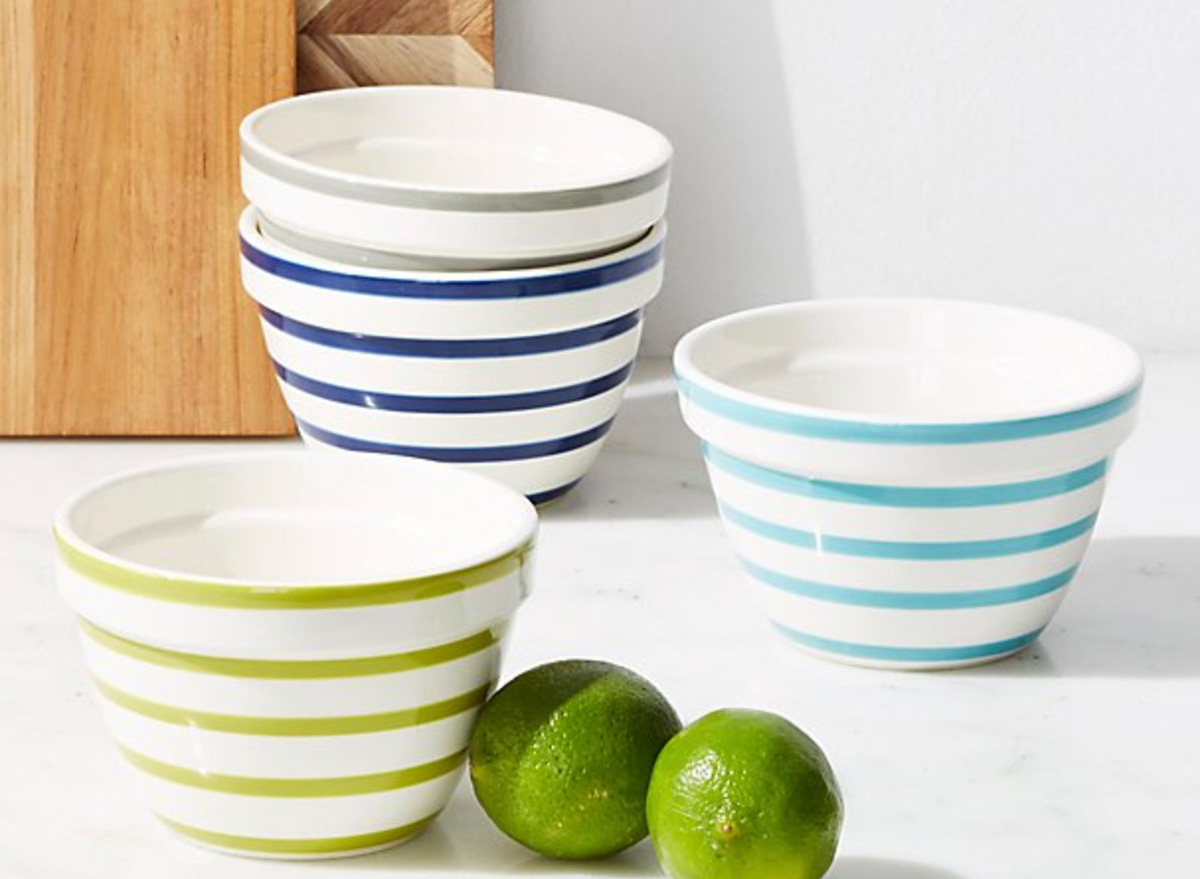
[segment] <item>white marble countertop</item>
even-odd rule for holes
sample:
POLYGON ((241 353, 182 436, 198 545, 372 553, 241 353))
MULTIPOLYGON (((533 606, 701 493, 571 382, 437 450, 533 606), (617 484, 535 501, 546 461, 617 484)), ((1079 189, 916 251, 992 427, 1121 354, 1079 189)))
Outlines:
MULTIPOLYGON (((828 664, 782 645, 747 600, 740 572, 720 533, 697 446, 679 418, 665 362, 644 362, 601 460, 581 487, 544 513, 537 590, 518 617, 505 677, 541 662, 568 656, 600 657, 630 666, 658 684, 688 721, 720 705, 753 706, 785 713, 823 744, 842 782, 847 816, 840 854, 829 879, 1121 879, 1194 875, 1200 855, 1200 460, 1200 358, 1159 358, 1150 363, 1141 426, 1118 460, 1094 544, 1063 608, 1038 643, 1017 658, 994 665, 946 673, 877 672, 828 664)), ((659 873, 647 841, 609 861, 579 865, 544 861, 510 842, 490 826, 464 783, 435 827, 409 845, 359 859, 300 864, 233 859, 192 848, 160 829, 137 800, 132 779, 107 741, 87 683, 70 616, 54 592, 48 520, 59 500, 83 484, 118 469, 203 451, 244 449, 246 441, 8 441, 0 442, 0 877, 10 879, 355 877, 375 871, 424 876, 542 875, 653 876, 659 873)))

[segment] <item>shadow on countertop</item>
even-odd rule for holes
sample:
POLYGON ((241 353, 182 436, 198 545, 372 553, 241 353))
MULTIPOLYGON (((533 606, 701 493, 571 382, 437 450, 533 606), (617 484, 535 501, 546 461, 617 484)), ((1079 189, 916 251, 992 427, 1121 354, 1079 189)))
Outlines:
MULTIPOLYGON (((512 842, 489 824, 475 804, 466 805, 458 797, 449 808, 455 815, 444 815, 427 830, 411 842, 373 854, 335 861, 339 876, 376 871, 393 875, 422 876, 445 874, 453 876, 502 875, 608 877, 662 877, 654 852, 647 839, 611 858, 589 861, 567 861, 544 858, 512 842)), ((331 861, 288 862, 295 875, 306 869, 327 877, 331 861)))
MULTIPOLYGON (((523 849, 493 831, 497 838, 485 857, 461 851, 452 840, 443 822, 439 821, 419 838, 409 843, 374 855, 337 861, 338 867, 348 871, 380 871, 413 875, 435 874, 443 871, 461 875, 510 875, 575 877, 641 877, 652 879, 664 877, 648 839, 613 857, 591 861, 567 861, 544 858, 523 849)), ((970 879, 963 874, 913 861, 879 857, 839 856, 824 879, 970 879)), ((288 863, 291 868, 327 868, 330 862, 288 863)))
MULTIPOLYGON (((471 858, 468 864, 439 822, 413 842, 374 855, 337 861, 338 868, 363 872, 380 871, 413 875, 434 874, 445 871, 462 875, 510 875, 575 877, 643 877, 651 879, 664 877, 649 841, 645 840, 628 850, 610 858, 592 861, 566 861, 544 858, 524 850, 505 840, 494 852, 498 855, 512 855, 493 858, 471 858)), ((824 879, 969 879, 965 874, 913 861, 879 857, 839 856, 824 879)), ((290 863, 291 868, 327 868, 330 862, 290 863)))
POLYGON ((1142 536, 1099 539, 1091 546, 1077 578, 1071 585, 1063 605, 1038 642, 1022 653, 1006 661, 957 672, 962 675, 1142 678, 1200 677, 1200 637, 1196 636, 1200 617, 1200 536, 1142 536))
POLYGON ((969 879, 963 874, 917 862, 887 858, 847 856, 838 858, 824 879, 969 879))

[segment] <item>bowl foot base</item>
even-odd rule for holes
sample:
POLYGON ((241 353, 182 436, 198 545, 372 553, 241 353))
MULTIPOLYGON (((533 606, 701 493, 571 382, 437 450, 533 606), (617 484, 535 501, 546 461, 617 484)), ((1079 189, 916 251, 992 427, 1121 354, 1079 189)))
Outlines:
POLYGON ((932 671, 971 667, 996 662, 1015 655, 1033 644, 1041 633, 1041 629, 1018 637, 983 645, 961 648, 906 648, 874 647, 827 640, 810 636, 776 624, 775 629, 789 647, 830 662, 867 668, 914 671, 932 671))
POLYGON ((156 814, 159 820, 176 836, 195 846, 226 855, 261 860, 328 860, 368 855, 407 843, 419 836, 432 822, 436 815, 394 830, 337 839, 298 840, 260 839, 211 832, 179 824, 156 814))

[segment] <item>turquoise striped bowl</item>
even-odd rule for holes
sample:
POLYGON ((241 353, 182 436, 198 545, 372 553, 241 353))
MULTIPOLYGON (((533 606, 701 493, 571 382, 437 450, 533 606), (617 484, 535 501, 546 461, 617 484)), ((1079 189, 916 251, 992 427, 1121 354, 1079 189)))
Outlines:
POLYGON ((939 668, 986 662, 1016 652, 1036 639, 1056 610, 1084 554, 1097 516, 1111 457, 1133 428, 1142 372, 1138 354, 1124 342, 1086 325, 1036 312, 953 300, 851 299, 787 304, 734 314, 695 329, 677 345, 675 360, 683 417, 700 439, 726 534, 770 620, 788 640, 820 656, 854 664, 901 668, 939 668))
POLYGON ((235 854, 284 858, 337 857, 402 843, 428 825, 445 805, 460 778, 471 725, 495 680, 507 623, 528 591, 536 515, 526 499, 491 480, 431 462, 379 456, 319 456, 298 452, 203 458, 129 473, 92 487, 64 505, 55 521, 60 592, 79 615, 84 653, 111 732, 122 755, 134 767, 153 812, 172 830, 196 843, 235 854))

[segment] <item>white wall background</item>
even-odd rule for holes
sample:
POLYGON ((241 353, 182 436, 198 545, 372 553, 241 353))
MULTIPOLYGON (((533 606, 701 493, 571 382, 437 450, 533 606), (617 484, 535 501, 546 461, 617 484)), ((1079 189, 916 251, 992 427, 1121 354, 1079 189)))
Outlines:
POLYGON ((720 313, 786 299, 859 295, 923 295, 985 299, 1043 307, 1104 325, 1148 350, 1200 349, 1200 2, 1193 0, 650 0, 497 0, 497 75, 501 86, 569 97, 627 112, 662 129, 676 144, 667 286, 647 322, 646 351, 665 354, 685 329, 720 313))

